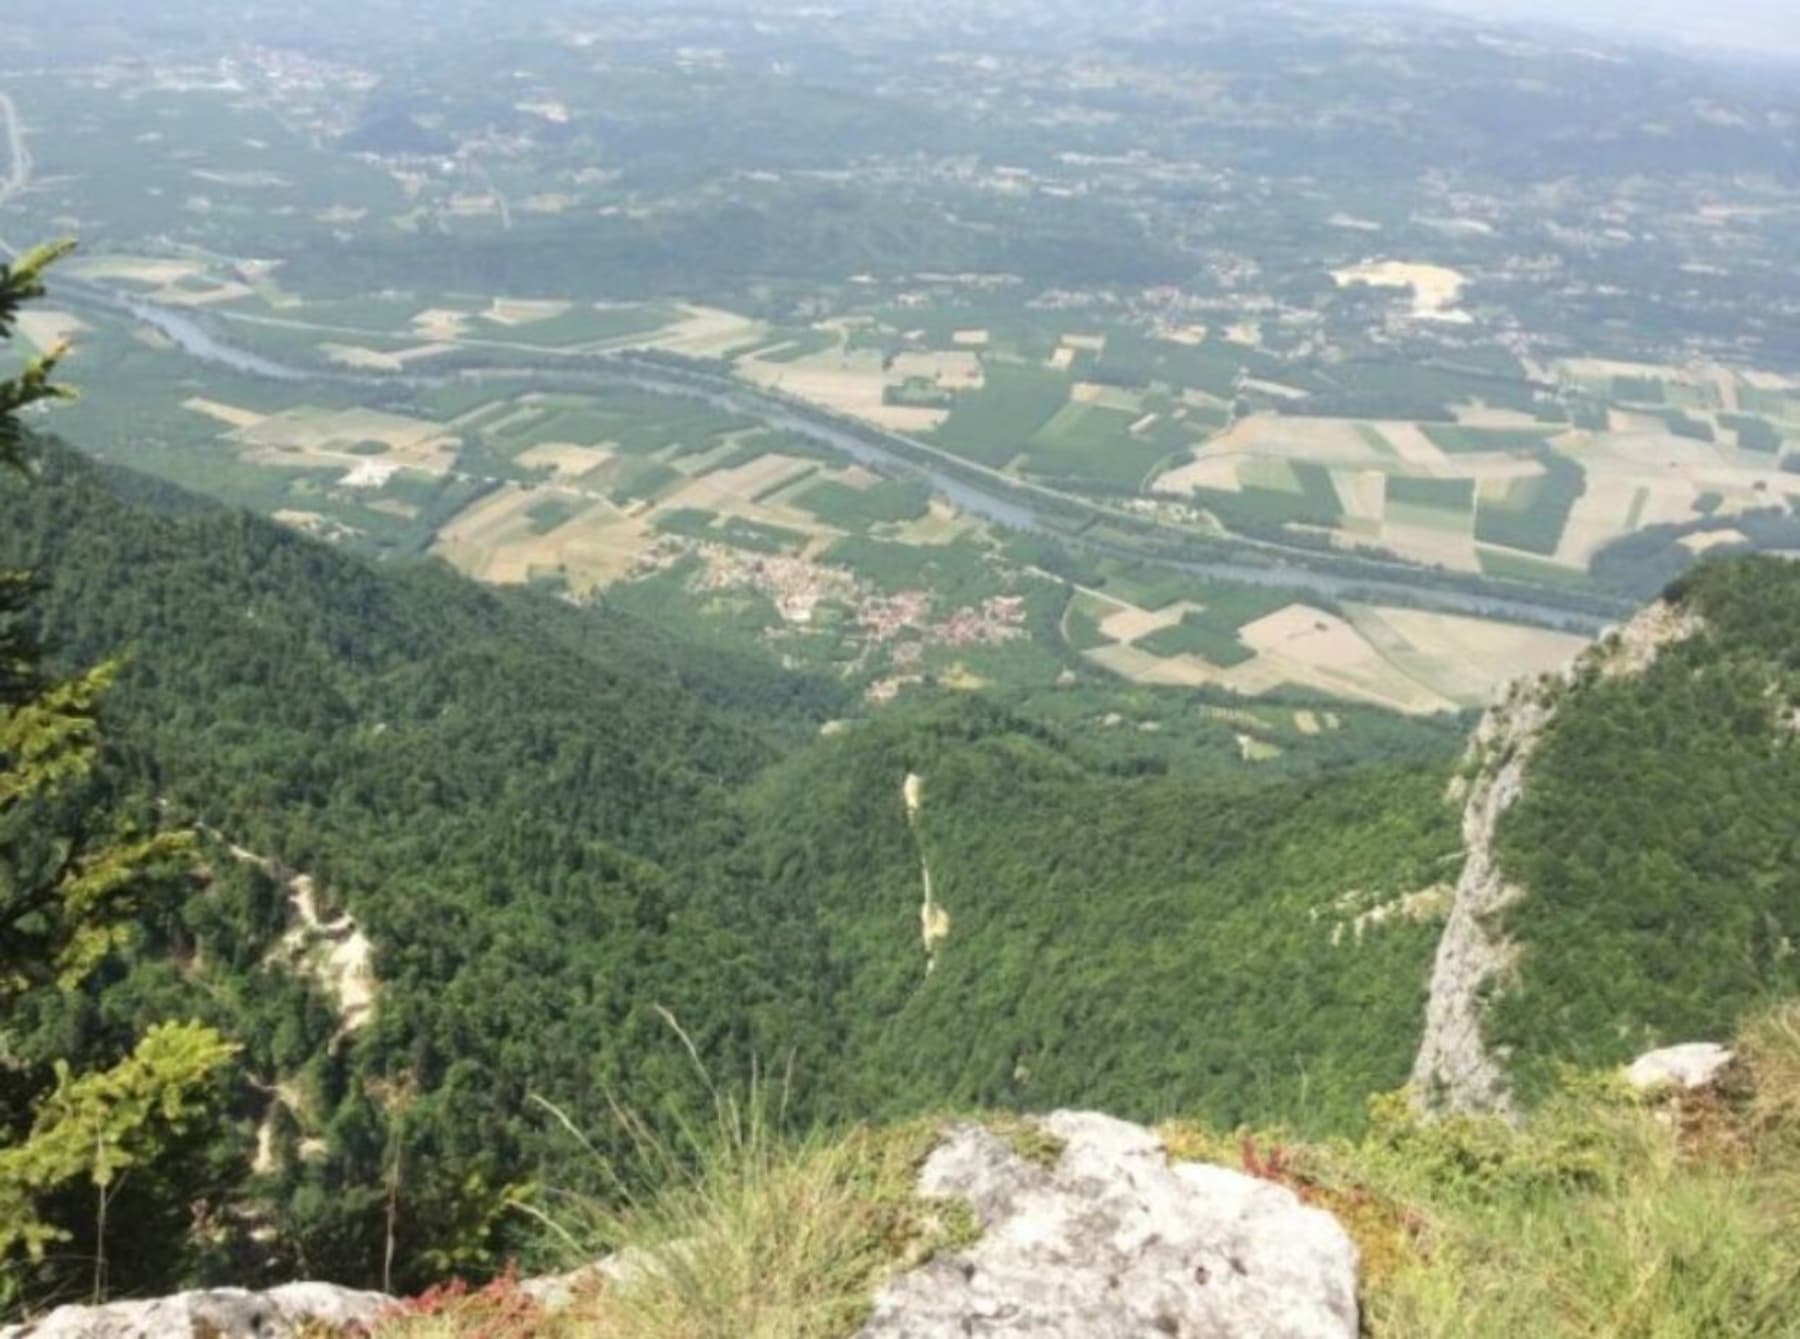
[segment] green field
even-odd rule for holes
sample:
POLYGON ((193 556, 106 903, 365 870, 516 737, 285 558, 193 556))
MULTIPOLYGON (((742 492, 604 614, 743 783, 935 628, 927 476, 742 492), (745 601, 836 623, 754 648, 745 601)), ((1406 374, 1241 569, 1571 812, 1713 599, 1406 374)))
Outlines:
POLYGON ((1586 473, 1579 464, 1551 451, 1544 451, 1540 457, 1546 472, 1536 477, 1512 481, 1503 500, 1479 499, 1476 507, 1475 537, 1479 541, 1552 556, 1558 549, 1566 523, 1577 501, 1586 491, 1586 473))
POLYGON ((1423 434, 1441 450, 1449 454, 1494 452, 1508 453, 1541 449, 1545 441, 1545 433, 1537 429, 1500 429, 1450 425, 1422 424, 1423 434))
POLYGON ((808 488, 794 499, 795 504, 810 512, 826 523, 849 531, 864 531, 874 524, 903 522, 924 516, 928 508, 931 492, 929 484, 914 480, 885 480, 863 490, 833 481, 820 482, 808 488))
POLYGON ((1129 431, 1142 414, 1091 404, 1068 403, 1031 438, 1026 464, 1029 472, 1076 480, 1087 479, 1116 487, 1135 490, 1158 463, 1189 440, 1185 434, 1167 429, 1163 420, 1141 436, 1129 431))
POLYGON ((1040 368, 990 361, 985 366, 985 383, 981 390, 960 396, 948 419, 932 434, 937 443, 972 460, 999 468, 1027 449, 1032 438, 1068 401, 1069 384, 1062 375, 1040 368))
POLYGON ((1471 479, 1442 479, 1394 475, 1386 480, 1386 496, 1389 504, 1430 511, 1467 514, 1475 498, 1475 482, 1471 479))
POLYGON ((1228 668, 1254 658, 1256 654, 1230 632, 1221 630, 1203 615, 1188 614, 1179 623, 1159 630, 1139 640, 1136 645, 1158 656, 1168 657, 1184 654, 1194 654, 1221 668, 1228 668))

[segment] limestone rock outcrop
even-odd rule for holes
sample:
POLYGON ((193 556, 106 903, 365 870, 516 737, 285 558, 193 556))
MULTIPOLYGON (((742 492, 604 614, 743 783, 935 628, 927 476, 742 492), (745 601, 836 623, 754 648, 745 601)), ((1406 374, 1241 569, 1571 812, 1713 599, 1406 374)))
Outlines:
POLYGON ((1625 1079, 1633 1087, 1642 1091, 1665 1089, 1695 1090, 1712 1085, 1734 1058, 1733 1051, 1714 1043, 1689 1043, 1654 1050, 1639 1057, 1625 1070, 1625 1079))
POLYGON ((1094 1113, 1060 1112, 1034 1122, 1060 1151, 1047 1166, 979 1125, 954 1126, 920 1172, 922 1195, 967 1201, 983 1229, 979 1241, 891 1280, 881 1289, 859 1339, 933 1339, 970 1334, 1047 1339, 1130 1339, 1159 1336, 1225 1339, 1350 1339, 1358 1333, 1355 1247, 1334 1218, 1277 1184, 1217 1166, 1171 1163, 1160 1139, 1142 1127, 1094 1113))
POLYGON ((368 1324, 391 1299, 381 1294, 304 1281, 257 1292, 232 1288, 185 1292, 154 1300, 117 1302, 98 1306, 63 1306, 36 1321, 0 1328, 0 1339, 288 1339, 310 1329, 333 1333, 368 1324))
POLYGON ((1529 785, 1529 761, 1559 708, 1576 685, 1589 676, 1608 679, 1642 674, 1664 648, 1694 635, 1703 627, 1697 614, 1660 601, 1602 639, 1560 674, 1514 684, 1507 698, 1485 714, 1472 739, 1467 758, 1472 774, 1453 783, 1452 797, 1464 803, 1462 826, 1465 856, 1431 974, 1424 1031, 1410 1078, 1415 1097, 1422 1106, 1436 1110, 1517 1114, 1503 1061, 1486 1047, 1481 1029, 1491 999, 1514 983, 1517 953, 1499 926, 1499 914, 1529 892, 1505 879, 1494 850, 1501 819, 1529 785))

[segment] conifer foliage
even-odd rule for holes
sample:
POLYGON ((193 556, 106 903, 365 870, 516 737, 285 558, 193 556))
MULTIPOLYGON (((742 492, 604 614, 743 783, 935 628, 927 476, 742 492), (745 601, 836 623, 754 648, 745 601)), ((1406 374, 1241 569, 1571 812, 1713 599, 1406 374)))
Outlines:
MULTIPOLYGON (((129 944, 144 909, 188 873, 191 839, 187 834, 142 830, 109 809, 94 777, 102 753, 95 710, 116 666, 105 663, 61 682, 42 673, 40 649, 26 624, 37 575, 0 570, 0 1268, 0 1305, 68 1291, 79 1283, 98 1294, 107 1288, 108 1204, 127 1171, 154 1163, 169 1138, 203 1118, 211 1103, 211 1083, 233 1049, 213 1030, 185 1022, 159 1022, 113 1049, 83 1047, 80 1057, 67 1054, 69 1029, 56 1025, 76 1011, 83 987, 129 944)), ((57 356, 32 359, 14 378, 0 380, 0 467, 8 487, 31 487, 31 440, 19 416, 38 403, 69 394, 52 379, 57 356)), ((39 248, 0 270, 0 338, 9 338, 20 305, 42 294, 42 271, 69 248, 39 248)))

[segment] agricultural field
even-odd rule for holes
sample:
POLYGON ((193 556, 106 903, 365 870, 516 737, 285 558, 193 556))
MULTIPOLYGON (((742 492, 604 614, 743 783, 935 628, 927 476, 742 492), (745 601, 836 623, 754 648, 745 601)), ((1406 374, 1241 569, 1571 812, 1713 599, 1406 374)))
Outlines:
POLYGON ((1097 590, 1079 595, 1067 617, 1085 626, 1080 653, 1089 661, 1135 683, 1183 687, 1218 686, 1249 697, 1296 691, 1366 703, 1409 714, 1430 714, 1486 705, 1511 676, 1555 670, 1586 644, 1583 637, 1493 620, 1411 610, 1350 605, 1334 610, 1290 600, 1281 593, 1227 587, 1152 609, 1097 590))
MULTIPOLYGON (((88 449, 388 560, 436 555, 484 579, 639 607, 857 680, 880 701, 923 685, 1047 692, 1069 675, 1112 691, 1326 697, 1419 714, 1476 706, 1509 674, 1550 664, 1588 631, 1710 552, 1800 548, 1800 346, 1773 313, 1800 303, 1800 197, 1785 184, 1782 96, 1742 87, 1731 173, 1708 172, 1722 124, 1676 118, 1650 147, 1691 167, 1624 183, 1590 173, 1579 144, 1440 134, 1430 114, 1394 131, 1432 172, 1347 179, 1326 125, 1385 124, 1395 96, 1435 109, 1484 88, 1567 124, 1555 81, 1527 95, 1504 55, 1449 27, 1402 60, 1393 41, 1327 22, 1316 38, 1346 56, 1329 82, 1295 78, 1316 56, 1228 13, 1204 41, 1180 26, 1155 31, 1205 78, 1183 91, 1139 48, 1096 34, 1097 65, 1072 61, 988 15, 954 42, 914 14, 871 14, 869 32, 792 45, 788 17, 758 6, 708 26, 673 13, 627 35, 501 17, 513 66, 498 84, 418 39, 448 21, 420 11, 399 31, 364 13, 329 51, 240 42, 223 26, 202 50, 145 30, 62 55, 0 44, 0 79, 31 150, 27 179, 0 200, 0 239, 70 232, 82 246, 20 328, 22 350, 72 346, 75 378, 106 391, 53 410, 44 421, 88 449), (797 78, 770 80, 715 54, 739 38, 782 53, 797 78), (605 383, 597 368, 709 378, 704 396, 605 383), (852 458, 794 418, 863 429, 898 449, 852 458), (1185 572, 1171 557, 1275 572, 1276 588, 1185 572), (982 31, 1000 40, 975 99, 957 69, 982 31), (1447 49, 1467 67, 1455 88, 1431 73, 1447 49), (409 52, 404 80, 373 53, 409 52)), ((1565 83, 1631 102, 1639 83, 1621 66, 1564 68, 1565 83)))

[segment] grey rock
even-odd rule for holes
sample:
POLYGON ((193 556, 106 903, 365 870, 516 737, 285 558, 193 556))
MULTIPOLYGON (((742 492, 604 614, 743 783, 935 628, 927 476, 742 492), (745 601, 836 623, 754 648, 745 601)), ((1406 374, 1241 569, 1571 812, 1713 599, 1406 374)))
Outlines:
POLYGON ((0 1329, 1 1339, 285 1339, 309 1324, 345 1329, 370 1323, 392 1299, 380 1293, 360 1291, 321 1283, 302 1282, 283 1285, 261 1293, 232 1288, 185 1292, 158 1299, 58 1308, 42 1319, 0 1329))
MULTIPOLYGON (((592 1263, 564 1273, 531 1278, 520 1282, 519 1290, 549 1312, 563 1311, 584 1298, 611 1286, 625 1284, 656 1268, 659 1257, 639 1248, 628 1248, 592 1263)), ((677 1243, 664 1251, 680 1251, 684 1243, 677 1243)))
POLYGON ((1625 1080, 1635 1088, 1644 1091, 1668 1088, 1692 1090, 1712 1085, 1734 1058, 1733 1051, 1713 1043, 1689 1043, 1651 1051, 1638 1058, 1625 1071, 1625 1080))
POLYGON ((1053 1167, 1022 1158, 1006 1141, 977 1125, 954 1126, 923 1167, 918 1188, 923 1195, 967 1200, 984 1230, 978 1243, 892 1279, 881 1289, 859 1339, 935 1339, 969 1335, 1082 1339, 1353 1339, 1358 1333, 1355 1248, 1337 1221, 1278 1185, 1216 1166, 1171 1163, 1160 1139, 1142 1127, 1094 1113, 1058 1112, 1035 1123, 1064 1146, 1053 1167))
POLYGON ((1465 858, 1433 964, 1423 1034, 1410 1079, 1415 1103, 1428 1110, 1490 1112, 1516 1120, 1519 1113, 1506 1073, 1505 1058, 1488 1049, 1483 1032, 1486 1012, 1493 999, 1518 983, 1518 950, 1500 929, 1498 915, 1529 892, 1505 879, 1495 854, 1495 838, 1502 817, 1528 786, 1530 761, 1549 724, 1575 684, 1590 674, 1607 680, 1642 674, 1664 648, 1695 635, 1704 626, 1696 614, 1658 601, 1587 650, 1560 674, 1514 683, 1506 698, 1484 714, 1465 759, 1477 765, 1473 779, 1453 783, 1452 796, 1465 802, 1462 824, 1465 858))

